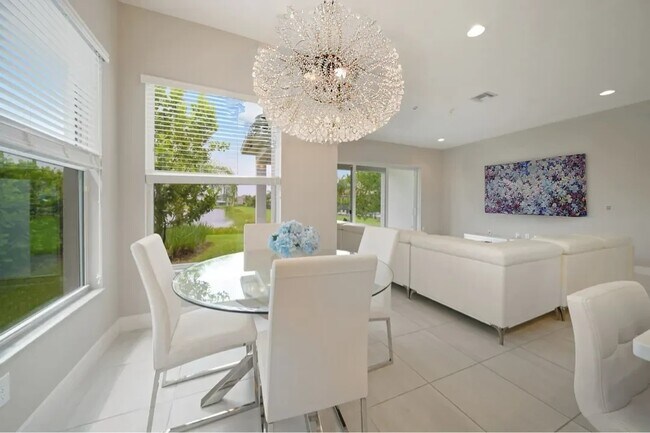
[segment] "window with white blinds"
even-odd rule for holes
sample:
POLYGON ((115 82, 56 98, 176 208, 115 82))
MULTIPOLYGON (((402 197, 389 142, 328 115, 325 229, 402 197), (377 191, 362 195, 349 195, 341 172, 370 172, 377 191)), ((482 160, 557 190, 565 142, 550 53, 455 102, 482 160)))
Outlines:
POLYGON ((211 92, 203 92, 181 88, 172 85, 146 84, 148 142, 153 143, 148 152, 154 152, 151 159, 154 172, 197 173, 225 176, 273 178, 277 176, 276 157, 277 135, 269 125, 262 112, 262 108, 256 103, 234 97, 211 92))
POLYGON ((1 0, 0 5, 0 120, 13 126, 26 127, 67 144, 84 148, 99 154, 99 130, 101 59, 62 10, 59 0, 1 0))

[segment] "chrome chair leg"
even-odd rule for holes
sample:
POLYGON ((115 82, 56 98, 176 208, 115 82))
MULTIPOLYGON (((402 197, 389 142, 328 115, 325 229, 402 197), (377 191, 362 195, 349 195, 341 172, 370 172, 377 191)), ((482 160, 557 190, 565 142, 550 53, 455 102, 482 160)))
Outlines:
POLYGON ((368 368, 368 371, 373 371, 379 368, 389 365, 393 364, 393 358, 394 360, 393 351, 392 331, 391 324, 391 318, 383 318, 381 319, 371 319, 371 321, 385 321, 386 325, 387 337, 388 353, 389 351, 388 359, 387 361, 383 361, 373 365, 368 368))
POLYGON ((230 370, 236 366, 237 366, 239 362, 235 362, 224 365, 212 368, 193 373, 174 379, 167 381, 167 371, 163 372, 162 381, 161 387, 163 388, 181 383, 203 377, 221 372, 230 370))
POLYGON ((160 377, 161 371, 156 370, 154 377, 152 393, 151 397, 148 417, 146 431, 151 433, 152 429, 153 419, 158 389, 160 384, 160 377))
POLYGON ((366 398, 361 398, 363 399, 360 399, 361 408, 360 412, 361 418, 361 432, 367 432, 368 430, 367 408, 367 403, 366 398))

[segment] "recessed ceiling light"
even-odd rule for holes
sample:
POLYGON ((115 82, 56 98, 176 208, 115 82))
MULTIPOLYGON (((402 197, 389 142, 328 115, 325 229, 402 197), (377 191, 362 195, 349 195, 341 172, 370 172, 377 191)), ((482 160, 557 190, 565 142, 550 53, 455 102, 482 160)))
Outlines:
POLYGON ((484 26, 480 24, 476 24, 471 27, 467 33, 467 36, 471 38, 477 37, 483 34, 486 30, 484 26))
POLYGON ((413 110, 417 110, 419 107, 416 105, 412 107, 413 110))
POLYGON ((438 140, 436 141, 440 142, 444 142, 445 140, 445 138, 438 138, 438 140))
POLYGON ((615 90, 613 90, 609 89, 611 90, 606 90, 600 93, 600 96, 606 96, 611 95, 615 93, 615 90))

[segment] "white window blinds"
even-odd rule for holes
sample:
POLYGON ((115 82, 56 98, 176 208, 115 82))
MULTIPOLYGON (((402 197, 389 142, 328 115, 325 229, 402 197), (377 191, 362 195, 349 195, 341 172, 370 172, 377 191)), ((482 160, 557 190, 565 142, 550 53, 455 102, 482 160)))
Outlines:
POLYGON ((97 54, 80 34, 60 8, 57 0, 1 0, 0 5, 0 121, 29 128, 70 145, 86 148, 96 153, 100 153, 99 144, 100 81, 101 61, 97 54))
POLYGON ((209 92, 201 92, 167 85, 146 84, 147 132, 153 155, 153 168, 155 172, 201 173, 225 176, 264 177, 276 177, 275 153, 277 146, 277 135, 269 125, 258 104, 233 97, 209 92))

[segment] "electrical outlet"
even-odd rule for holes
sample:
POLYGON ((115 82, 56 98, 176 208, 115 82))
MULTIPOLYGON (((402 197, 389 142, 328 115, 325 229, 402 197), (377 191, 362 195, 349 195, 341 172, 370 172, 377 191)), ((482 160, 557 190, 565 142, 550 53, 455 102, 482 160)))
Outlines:
POLYGON ((4 406, 10 399, 10 374, 6 373, 0 380, 0 407, 4 406))

